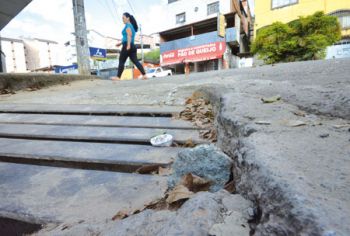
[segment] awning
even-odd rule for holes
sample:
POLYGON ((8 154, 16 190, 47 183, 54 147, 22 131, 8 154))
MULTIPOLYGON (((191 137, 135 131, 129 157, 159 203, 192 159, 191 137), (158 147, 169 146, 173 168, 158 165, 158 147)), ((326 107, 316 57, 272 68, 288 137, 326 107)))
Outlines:
POLYGON ((215 43, 210 43, 203 45, 188 48, 169 51, 162 53, 162 61, 161 65, 163 66, 177 64, 182 63, 195 62, 211 60, 221 58, 225 52, 226 50, 226 43, 224 42, 213 42, 215 43))

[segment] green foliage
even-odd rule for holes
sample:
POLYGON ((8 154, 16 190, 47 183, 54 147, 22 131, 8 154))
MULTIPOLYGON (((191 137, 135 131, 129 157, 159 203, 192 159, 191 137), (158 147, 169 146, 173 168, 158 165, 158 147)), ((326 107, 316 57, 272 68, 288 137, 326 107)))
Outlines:
POLYGON ((258 54, 260 58, 269 64, 280 62, 286 62, 306 60, 323 59, 325 56, 325 51, 327 47, 333 44, 341 39, 341 29, 338 21, 336 17, 326 15, 322 12, 316 12, 315 14, 305 17, 300 17, 299 19, 286 24, 280 22, 276 22, 269 26, 263 28, 258 31, 257 36, 252 45, 252 52, 258 54))
MULTIPOLYGON (((144 54, 144 57, 145 61, 149 62, 158 63, 159 63, 160 59, 160 49, 155 49, 149 52, 144 54)), ((141 54, 139 52, 138 56, 139 60, 141 58, 141 54)))

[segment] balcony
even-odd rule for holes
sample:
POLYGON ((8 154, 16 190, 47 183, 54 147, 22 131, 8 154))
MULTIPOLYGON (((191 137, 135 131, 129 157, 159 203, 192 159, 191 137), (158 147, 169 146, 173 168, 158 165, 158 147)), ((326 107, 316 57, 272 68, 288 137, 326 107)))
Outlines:
POLYGON ((174 50, 181 49, 198 46, 210 43, 218 42, 222 42, 226 41, 227 43, 234 44, 238 44, 238 41, 235 28, 233 27, 231 28, 227 28, 226 31, 226 38, 223 38, 219 37, 217 31, 196 35, 175 40, 161 43, 160 45, 160 49, 161 53, 174 50))

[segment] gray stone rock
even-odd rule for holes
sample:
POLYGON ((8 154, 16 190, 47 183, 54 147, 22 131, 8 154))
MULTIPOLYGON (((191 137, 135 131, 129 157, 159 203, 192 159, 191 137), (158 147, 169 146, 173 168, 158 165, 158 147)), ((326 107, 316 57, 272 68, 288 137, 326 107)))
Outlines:
POLYGON ((231 174, 232 160, 225 154, 213 145, 202 145, 191 149, 187 149, 180 152, 175 160, 174 164, 172 165, 173 171, 173 175, 169 179, 169 186, 172 187, 176 185, 180 181, 181 177, 189 173, 196 175, 205 179, 212 181, 212 184, 210 188, 210 191, 214 192, 222 189, 229 180, 231 174))

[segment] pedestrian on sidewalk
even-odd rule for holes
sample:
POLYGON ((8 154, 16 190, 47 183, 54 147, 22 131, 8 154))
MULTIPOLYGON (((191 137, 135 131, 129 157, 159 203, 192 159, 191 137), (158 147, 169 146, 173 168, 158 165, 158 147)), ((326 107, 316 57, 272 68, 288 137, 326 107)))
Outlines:
POLYGON ((125 63, 128 57, 129 57, 132 62, 133 62, 140 71, 143 76, 142 79, 147 79, 145 71, 143 67, 137 58, 137 49, 134 43, 136 33, 138 30, 138 26, 134 16, 128 13, 124 13, 122 18, 125 25, 125 26, 122 32, 122 42, 116 45, 118 46, 118 47, 122 45, 122 49, 120 55, 119 61, 119 65, 117 77, 112 78, 112 80, 120 80, 122 74, 124 70, 125 63))

